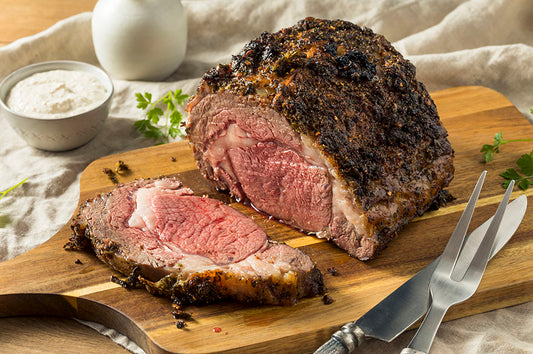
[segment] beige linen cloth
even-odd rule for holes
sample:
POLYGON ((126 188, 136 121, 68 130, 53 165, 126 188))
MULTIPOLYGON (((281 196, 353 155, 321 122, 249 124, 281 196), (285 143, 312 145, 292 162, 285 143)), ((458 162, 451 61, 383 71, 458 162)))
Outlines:
MULTIPOLYGON (((244 44, 264 31, 272 32, 291 25, 307 16, 335 19, 342 18, 371 28, 387 37, 397 49, 416 65, 418 79, 425 83, 430 91, 461 85, 480 85, 492 88, 507 96, 529 120, 533 121, 529 110, 533 105, 533 0, 321 0, 317 1, 261 0, 229 1, 220 0, 192 1, 184 0, 188 20, 188 44, 186 60, 176 73, 164 82, 133 82, 114 80, 115 90, 110 116, 103 131, 90 143, 73 151, 58 153, 40 151, 28 146, 7 124, 4 118, 0 117, 0 190, 4 190, 27 177, 27 182, 0 201, 0 262, 12 258, 42 243, 55 234, 69 220, 78 202, 80 174, 91 161, 106 155, 152 145, 134 131, 131 124, 143 114, 136 107, 134 93, 148 91, 157 96, 170 89, 183 88, 185 92, 192 94, 202 74, 213 65, 229 62, 232 54, 238 53, 244 44)), ((432 353, 533 353, 533 302, 445 323, 440 328, 432 348, 432 353)), ((42 33, 22 39, 0 49, 0 79, 21 66, 46 60, 69 59, 98 64, 92 45, 90 25, 92 13, 84 13, 62 21, 42 33)), ((373 340, 357 350, 362 353, 398 352, 407 344, 415 332, 409 331, 390 344, 373 340)), ((142 352, 134 343, 112 330, 96 328, 133 352, 142 352)))

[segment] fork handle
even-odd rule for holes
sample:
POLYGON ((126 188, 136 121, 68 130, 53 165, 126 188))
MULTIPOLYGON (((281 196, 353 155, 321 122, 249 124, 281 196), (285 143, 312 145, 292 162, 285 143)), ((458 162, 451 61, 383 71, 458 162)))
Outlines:
POLYGON ((436 306, 432 302, 427 314, 415 335, 407 347, 402 350, 400 354, 419 354, 428 353, 438 329, 448 308, 444 307, 436 306))

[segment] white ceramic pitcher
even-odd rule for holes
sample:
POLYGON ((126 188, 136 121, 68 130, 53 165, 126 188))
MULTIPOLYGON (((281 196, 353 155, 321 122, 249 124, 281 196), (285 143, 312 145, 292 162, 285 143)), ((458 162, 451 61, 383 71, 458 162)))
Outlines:
POLYGON ((103 67, 113 78, 128 80, 147 80, 154 81, 164 79, 174 72, 182 63, 185 56, 187 41, 187 28, 186 15, 180 0, 99 0, 94 8, 92 20, 92 31, 95 51, 98 59, 103 67))

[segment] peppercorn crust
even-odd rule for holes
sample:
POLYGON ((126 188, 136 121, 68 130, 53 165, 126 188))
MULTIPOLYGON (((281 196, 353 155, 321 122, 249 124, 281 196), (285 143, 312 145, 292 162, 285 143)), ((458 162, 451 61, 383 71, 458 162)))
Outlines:
POLYGON ((432 162, 444 158, 443 167, 430 174, 428 183, 434 183, 438 190, 448 185, 453 176, 453 150, 447 138, 447 133, 440 121, 435 104, 422 83, 416 80, 416 68, 398 52, 392 46, 385 38, 369 29, 341 20, 326 20, 306 18, 295 25, 275 33, 264 33, 246 45, 238 55, 234 56, 230 64, 218 66, 205 73, 200 91, 220 92, 227 91, 244 96, 253 95, 255 100, 281 113, 297 131, 310 137, 325 154, 365 209, 388 199, 394 199, 404 184, 433 168, 432 162))
MULTIPOLYGON (((398 52, 382 35, 376 34, 370 29, 341 20, 329 20, 305 18, 294 26, 272 33, 264 33, 246 45, 240 53, 234 56, 229 64, 222 64, 209 70, 204 76, 195 96, 191 98, 187 109, 190 114, 187 130, 200 171, 220 189, 226 189, 224 177, 214 177, 213 168, 205 159, 206 147, 210 140, 204 136, 209 114, 216 114, 218 108, 200 104, 219 93, 222 100, 263 112, 268 109, 277 113, 266 115, 272 117, 281 116, 307 143, 319 150, 330 167, 330 181, 342 184, 354 206, 361 211, 362 226, 355 232, 349 221, 333 218, 324 235, 357 259, 368 260, 377 255, 405 224, 414 217, 422 214, 444 195, 454 173, 453 161, 454 153, 438 115, 437 108, 423 84, 417 80, 415 67, 398 52)), ((228 109, 227 103, 218 109, 228 109)))

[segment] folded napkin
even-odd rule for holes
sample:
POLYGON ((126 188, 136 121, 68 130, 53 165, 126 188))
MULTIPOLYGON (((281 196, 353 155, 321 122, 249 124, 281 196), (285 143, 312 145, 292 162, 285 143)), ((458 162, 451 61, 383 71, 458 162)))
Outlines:
MULTIPOLYGON (((430 91, 461 85, 481 85, 500 91, 513 102, 528 120, 533 121, 529 110, 533 105, 533 2, 529 0, 446 0, 325 0, 319 1, 263 0, 244 0, 232 3, 222 0, 196 1, 183 0, 188 19, 188 47, 185 62, 173 75, 163 82, 139 82, 114 80, 115 90, 110 116, 100 134, 88 144, 73 151, 58 153, 40 151, 26 145, 0 116, 0 144, 0 190, 4 190, 24 179, 29 180, 0 201, 0 261, 10 259, 44 242, 68 222, 78 202, 80 174, 90 162, 105 155, 150 146, 151 142, 139 136, 132 128, 133 122, 143 115, 136 107, 134 92, 150 91, 157 97, 170 89, 182 88, 186 93, 192 94, 202 74, 210 67, 226 62, 250 40, 265 31, 273 32, 296 23, 299 19, 309 16, 324 18, 342 18, 371 28, 387 37, 399 51, 416 65, 418 79, 425 83, 430 91)), ((445 323, 444 322, 432 347, 432 353, 524 353, 533 352, 533 302, 445 323)), ((84 13, 65 20, 34 36, 21 39, 0 49, 0 79, 19 67, 42 61, 63 59, 78 60, 98 65, 92 44, 91 29, 91 13, 84 13)), ((391 343, 372 341, 357 351, 364 353, 400 351, 415 333, 409 331, 391 343)), ((134 343, 113 331, 96 328, 134 352, 142 352, 134 343)))

